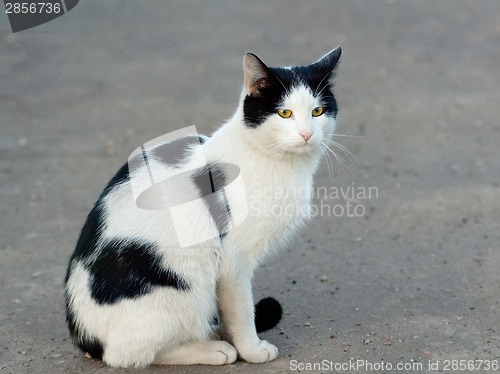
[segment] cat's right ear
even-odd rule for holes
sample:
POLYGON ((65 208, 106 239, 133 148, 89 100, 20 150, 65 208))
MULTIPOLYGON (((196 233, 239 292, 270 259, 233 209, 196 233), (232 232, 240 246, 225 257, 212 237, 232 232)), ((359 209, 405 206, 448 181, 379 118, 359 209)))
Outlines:
POLYGON ((270 86, 272 81, 272 74, 269 69, 257 56, 249 52, 244 55, 243 61, 243 67, 245 88, 248 95, 253 96, 259 96, 262 90, 270 86))

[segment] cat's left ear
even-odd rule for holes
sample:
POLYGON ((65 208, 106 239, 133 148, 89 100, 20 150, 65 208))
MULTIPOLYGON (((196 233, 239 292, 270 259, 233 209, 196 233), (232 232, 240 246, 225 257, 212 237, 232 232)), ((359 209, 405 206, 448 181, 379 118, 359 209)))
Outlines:
POLYGON ((336 68, 342 52, 341 47, 339 46, 322 57, 317 61, 309 66, 320 74, 324 76, 327 74, 331 74, 331 79, 333 79, 334 71, 336 68))
POLYGON ((272 82, 272 74, 269 69, 257 56, 249 52, 244 55, 243 62, 244 81, 247 95, 254 96, 258 96, 262 90, 270 86, 272 82))

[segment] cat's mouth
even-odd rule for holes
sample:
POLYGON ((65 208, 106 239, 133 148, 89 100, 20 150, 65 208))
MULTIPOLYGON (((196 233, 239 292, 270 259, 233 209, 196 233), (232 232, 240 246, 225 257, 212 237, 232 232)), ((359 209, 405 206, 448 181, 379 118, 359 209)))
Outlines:
POLYGON ((305 141, 292 147, 290 147, 289 151, 300 154, 313 152, 317 150, 318 146, 317 142, 305 141))

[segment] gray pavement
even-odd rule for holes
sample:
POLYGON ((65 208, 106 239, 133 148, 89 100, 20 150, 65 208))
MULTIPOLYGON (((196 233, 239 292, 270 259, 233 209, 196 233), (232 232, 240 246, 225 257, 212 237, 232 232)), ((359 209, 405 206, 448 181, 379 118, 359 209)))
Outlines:
MULTIPOLYGON (((271 295, 282 301, 286 313, 278 328, 261 335, 278 346, 281 354, 276 361, 261 365, 238 363, 223 368, 192 367, 148 368, 144 373, 199 373, 210 371, 225 373, 287 373, 303 364, 326 360, 339 364, 353 360, 393 364, 393 372, 438 372, 428 365, 439 360, 442 371, 447 360, 500 360, 499 300, 500 296, 500 145, 500 4, 497 0, 469 1, 260 1, 240 3, 227 1, 82 1, 65 16, 33 29, 12 35, 5 15, 0 17, 0 309, 0 373, 116 373, 125 371, 105 367, 101 362, 87 359, 71 344, 64 319, 62 285, 67 261, 85 217, 107 180, 137 146, 166 132, 193 124, 207 135, 233 113, 241 87, 241 58, 250 49, 271 65, 307 64, 339 44, 345 49, 336 88, 340 109, 338 133, 362 136, 337 138, 359 159, 360 167, 350 163, 351 172, 333 164, 331 170, 323 163, 316 184, 328 188, 376 188, 378 195, 345 199, 323 196, 323 206, 361 204, 365 211, 361 218, 323 211, 286 251, 258 271, 255 283, 256 298, 271 295), (395 369, 397 363, 407 364, 408 371, 395 369)), ((345 372, 372 372, 362 367, 345 372)), ((491 372, 484 366, 476 372, 491 372)))

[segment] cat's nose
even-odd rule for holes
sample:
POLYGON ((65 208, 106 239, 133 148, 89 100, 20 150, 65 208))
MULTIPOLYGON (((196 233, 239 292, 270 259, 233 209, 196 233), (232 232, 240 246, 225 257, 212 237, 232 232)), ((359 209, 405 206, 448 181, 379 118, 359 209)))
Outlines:
POLYGON ((310 131, 302 131, 300 132, 299 133, 299 134, 306 142, 310 140, 310 139, 313 135, 314 134, 310 131))

